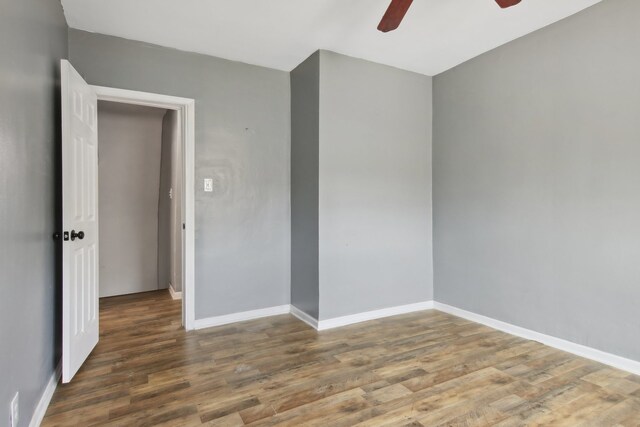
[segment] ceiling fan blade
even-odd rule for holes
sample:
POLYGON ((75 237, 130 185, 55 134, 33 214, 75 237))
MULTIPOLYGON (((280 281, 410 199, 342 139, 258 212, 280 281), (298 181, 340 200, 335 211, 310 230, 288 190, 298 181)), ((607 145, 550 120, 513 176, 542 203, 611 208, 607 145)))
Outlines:
POLYGON ((496 3, 502 8, 506 8, 517 5, 518 4, 522 1, 520 0, 496 0, 496 3))
POLYGON ((383 32, 388 32, 394 30, 399 26, 403 19, 407 11, 411 5, 413 0, 392 0, 377 28, 383 32))

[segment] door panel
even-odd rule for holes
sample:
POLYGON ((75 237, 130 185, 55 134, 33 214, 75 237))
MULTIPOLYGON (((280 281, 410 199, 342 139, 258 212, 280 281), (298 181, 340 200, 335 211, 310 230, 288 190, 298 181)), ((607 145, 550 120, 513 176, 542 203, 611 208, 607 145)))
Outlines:
POLYGON ((68 61, 61 60, 62 136, 62 186, 63 208, 63 349, 62 375, 64 384, 69 382, 98 342, 99 332, 98 299, 98 226, 97 111, 97 98, 91 87, 86 83, 68 61))

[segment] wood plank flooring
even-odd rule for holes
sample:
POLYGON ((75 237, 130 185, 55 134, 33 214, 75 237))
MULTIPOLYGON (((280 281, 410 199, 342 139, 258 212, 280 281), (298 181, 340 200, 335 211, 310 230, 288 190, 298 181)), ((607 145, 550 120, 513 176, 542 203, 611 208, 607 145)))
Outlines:
POLYGON ((163 291, 100 300, 101 332, 99 344, 71 384, 58 386, 42 425, 185 426, 208 425, 223 426, 507 426, 640 426, 640 377, 433 310, 383 319, 319 333, 291 316, 285 315, 187 333, 180 326, 180 304, 163 291))

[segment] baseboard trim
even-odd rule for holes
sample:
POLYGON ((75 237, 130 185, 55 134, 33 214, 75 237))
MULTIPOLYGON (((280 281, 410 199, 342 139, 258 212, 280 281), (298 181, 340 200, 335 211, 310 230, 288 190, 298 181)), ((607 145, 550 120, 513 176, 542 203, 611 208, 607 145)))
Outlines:
POLYGON ((194 329, 202 329, 211 327, 224 325, 232 323, 250 320, 277 315, 286 314, 290 313, 290 304, 272 307, 224 315, 200 319, 196 319, 194 325, 194 329))
POLYGON ((30 427, 39 427, 45 415, 58 383, 61 377, 61 364, 58 364, 54 372, 51 376, 36 407, 29 424, 30 427))
MULTIPOLYGON (((592 360, 635 374, 640 376, 640 362, 545 334, 521 327, 445 304, 433 301, 424 301, 424 302, 392 307, 318 321, 293 305, 285 305, 195 320, 195 329, 200 329, 288 313, 317 330, 322 331, 372 320, 420 311, 434 309, 484 325, 523 338, 536 341, 554 348, 592 360)), ((55 384, 46 402, 48 403, 55 388, 55 384)))
POLYGON ((434 308, 434 301, 425 301, 422 302, 370 311, 318 321, 318 325, 317 329, 321 331, 340 327, 372 320, 398 315, 410 313, 418 311, 429 310, 434 308))
POLYGON ((292 305, 290 307, 290 313, 295 317, 317 330, 318 328, 318 320, 314 318, 305 312, 296 307, 292 305))
POLYGON ((551 347, 611 366, 640 376, 640 362, 622 357, 586 346, 517 326, 485 316, 471 312, 455 307, 441 303, 435 302, 433 307, 437 310, 481 324, 523 338, 536 341, 551 347))
POLYGON ((171 296, 173 300, 178 300, 182 299, 182 292, 176 292, 171 284, 170 283, 168 288, 171 296))
POLYGON ((434 301, 424 301, 424 302, 392 307, 324 320, 319 321, 293 305, 285 305, 213 317, 195 320, 195 329, 201 329, 229 324, 243 321, 284 314, 290 314, 319 331, 327 330, 358 323, 392 316, 420 311, 434 309, 434 301))

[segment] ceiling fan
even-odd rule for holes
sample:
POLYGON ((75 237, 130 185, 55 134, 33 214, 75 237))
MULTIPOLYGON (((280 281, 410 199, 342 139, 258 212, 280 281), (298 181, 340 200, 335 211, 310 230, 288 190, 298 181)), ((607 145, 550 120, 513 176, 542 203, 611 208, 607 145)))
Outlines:
MULTIPOLYGON (((407 11, 414 0, 392 0, 377 29, 383 32, 388 32, 394 30, 399 26, 407 11)), ((498 5, 502 8, 506 8, 517 5, 522 0, 495 0, 498 5)))

